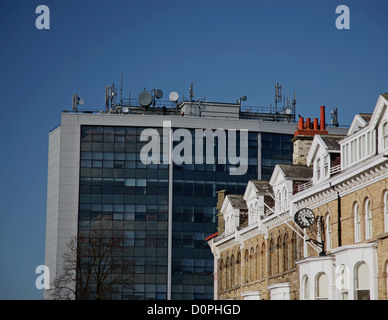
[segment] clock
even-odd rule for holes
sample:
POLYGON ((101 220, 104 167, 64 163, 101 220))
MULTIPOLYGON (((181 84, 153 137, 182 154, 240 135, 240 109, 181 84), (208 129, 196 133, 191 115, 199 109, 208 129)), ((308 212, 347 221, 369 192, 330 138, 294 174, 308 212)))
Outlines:
POLYGON ((304 209, 301 209, 295 213, 294 220, 301 228, 305 228, 309 227, 313 224, 315 220, 315 216, 313 211, 307 208, 302 208, 304 209))

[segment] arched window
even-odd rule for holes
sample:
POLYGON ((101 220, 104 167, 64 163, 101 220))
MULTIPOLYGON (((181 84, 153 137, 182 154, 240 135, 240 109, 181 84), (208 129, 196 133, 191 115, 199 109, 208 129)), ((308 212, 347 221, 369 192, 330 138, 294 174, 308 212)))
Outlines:
POLYGON ((326 227, 326 232, 325 236, 326 244, 326 251, 330 251, 332 248, 332 230, 330 214, 328 213, 327 213, 325 221, 326 227))
POLYGON ((382 131, 383 145, 383 149, 387 149, 388 147, 388 123, 386 122, 385 122, 382 127, 382 131))
POLYGON ((254 222, 257 222, 258 221, 259 213, 258 204, 256 201, 255 205, 254 216, 254 222))
POLYGON ((316 162, 316 176, 317 182, 319 182, 321 177, 321 161, 319 157, 316 162))
POLYGON ((281 264, 280 258, 280 254, 282 246, 281 243, 281 237, 279 236, 277 240, 277 244, 275 248, 275 259, 274 268, 275 266, 274 272, 275 274, 280 272, 280 262, 281 264))
POLYGON ((242 253, 238 252, 236 264, 237 264, 236 269, 237 269, 236 282, 237 285, 240 285, 240 281, 241 277, 240 274, 242 273, 241 266, 241 254, 242 253))
POLYGON ((283 205, 282 203, 283 207, 283 210, 287 210, 288 208, 287 190, 284 186, 283 191, 283 205))
POLYGON ((266 252, 265 243, 262 244, 261 253, 261 263, 260 274, 260 278, 263 278, 264 276, 264 272, 266 272, 265 267, 266 266, 265 262, 266 252))
POLYGON ((361 240, 361 223, 360 212, 358 203, 355 203, 354 208, 354 237, 355 237, 354 241, 356 242, 360 242, 361 240))
POLYGON ((230 276, 229 273, 230 269, 229 262, 229 258, 228 256, 225 262, 225 289, 229 289, 230 288, 229 283, 230 276))
POLYGON ((276 198, 275 209, 276 212, 280 212, 281 210, 281 193, 279 189, 277 192, 276 198))
POLYGON ((388 232, 388 191, 386 191, 384 195, 384 232, 388 232))
POLYGON ((255 256, 254 249, 252 246, 250 254, 250 281, 254 281, 256 279, 255 270, 255 256))
POLYGON ((259 245, 257 245, 256 248, 256 254, 255 252, 256 260, 256 278, 254 279, 258 280, 260 277, 260 252, 259 245))
POLYGON ((319 273, 316 279, 316 299, 319 300, 328 300, 329 296, 328 276, 324 273, 319 273))
POLYGON ((370 300, 369 269, 368 265, 363 262, 357 266, 356 267, 355 273, 356 283, 356 300, 370 300))
POLYGON ((273 239, 272 238, 270 242, 269 253, 269 257, 268 266, 269 274, 272 275, 273 273, 273 259, 275 248, 275 243, 273 239))
POLYGON ((309 286, 309 279, 307 275, 304 275, 302 282, 301 290, 302 289, 301 295, 301 299, 304 300, 308 300, 310 299, 309 286))
POLYGON ((370 239, 372 236, 372 217, 371 208, 371 204, 369 199, 367 199, 365 203, 365 239, 370 239))
POLYGON ((291 267, 293 268, 295 267, 295 263, 298 258, 297 257, 297 237, 295 232, 292 233, 291 244, 291 267))
POLYGON ((289 269, 289 253, 288 240, 288 236, 286 233, 283 239, 283 270, 286 271, 289 269))
POLYGON ((236 277, 237 279, 236 270, 236 264, 234 255, 232 255, 231 260, 231 285, 233 288, 236 284, 236 277))
POLYGON ((245 252, 244 260, 245 266, 245 281, 247 284, 250 280, 249 279, 249 254, 247 249, 245 252))

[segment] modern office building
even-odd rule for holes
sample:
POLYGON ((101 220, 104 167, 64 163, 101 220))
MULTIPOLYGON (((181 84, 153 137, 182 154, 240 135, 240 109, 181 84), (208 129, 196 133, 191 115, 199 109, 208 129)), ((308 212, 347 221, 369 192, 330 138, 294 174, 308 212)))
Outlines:
POLYGON ((147 92, 140 94, 138 100, 117 103, 109 97, 113 89, 108 86, 105 111, 78 111, 78 97, 73 97, 73 111, 62 112, 60 125, 49 133, 49 149, 45 264, 50 268, 51 282, 63 273, 65 245, 74 235, 89 237, 94 226, 102 223, 112 229, 122 230, 122 249, 116 258, 132 264, 134 276, 132 289, 118 288, 110 293, 107 299, 213 299, 213 257, 204 238, 217 231, 217 191, 227 189, 232 193, 241 194, 245 189, 247 181, 254 179, 269 179, 276 163, 292 163, 292 139, 295 128, 295 109, 274 110, 262 108, 242 107, 240 103, 217 103, 202 101, 184 100, 179 103, 176 95, 170 94, 171 102, 158 101, 159 92, 154 90, 152 95, 147 92))

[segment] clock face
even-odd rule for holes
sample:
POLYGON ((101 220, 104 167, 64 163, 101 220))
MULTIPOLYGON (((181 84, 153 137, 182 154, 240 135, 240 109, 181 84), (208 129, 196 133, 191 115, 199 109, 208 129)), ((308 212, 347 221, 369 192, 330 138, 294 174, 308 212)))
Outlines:
POLYGON ((306 228, 310 226, 314 223, 315 219, 315 216, 313 211, 307 208, 300 209, 302 210, 297 211, 294 217, 294 221, 302 228, 306 228))

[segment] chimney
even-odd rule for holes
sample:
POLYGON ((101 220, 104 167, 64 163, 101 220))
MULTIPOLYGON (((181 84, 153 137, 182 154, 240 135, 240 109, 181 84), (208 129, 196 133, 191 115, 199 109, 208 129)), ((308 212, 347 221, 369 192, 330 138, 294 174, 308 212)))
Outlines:
POLYGON ((304 119, 303 117, 299 117, 298 128, 299 130, 303 130, 304 128, 304 119))
POLYGON ((309 130, 311 129, 311 118, 307 118, 306 121, 306 129, 309 130))
POLYGON ((313 130, 319 130, 318 125, 318 118, 314 118, 313 123, 313 130))
POLYGON ((224 231, 225 229, 225 223, 223 215, 221 212, 221 208, 223 203, 225 199, 227 194, 229 194, 230 193, 226 190, 219 190, 221 191, 217 191, 218 196, 217 207, 216 205, 218 221, 217 229, 219 237, 224 231))
POLYGON ((320 129, 321 131, 325 131, 326 130, 325 121, 325 106, 321 106, 320 109, 320 118, 321 122, 320 125, 320 129))

